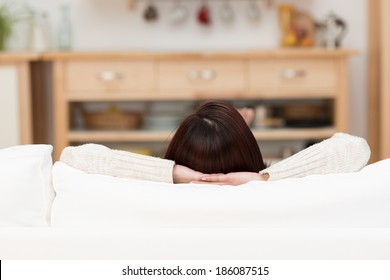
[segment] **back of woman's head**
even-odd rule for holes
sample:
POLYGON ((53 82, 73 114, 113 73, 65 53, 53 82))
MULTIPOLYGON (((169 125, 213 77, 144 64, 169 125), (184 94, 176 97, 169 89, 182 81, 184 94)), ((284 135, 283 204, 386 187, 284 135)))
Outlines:
POLYGON ((250 129, 238 111, 233 107, 221 102, 210 101, 204 103, 197 108, 196 111, 183 120, 179 126, 165 154, 165 158, 173 160, 178 164, 183 165, 195 170, 205 173, 224 173, 244 171, 253 172, 258 172, 266 167, 263 161, 261 153, 256 140, 253 135, 250 129))

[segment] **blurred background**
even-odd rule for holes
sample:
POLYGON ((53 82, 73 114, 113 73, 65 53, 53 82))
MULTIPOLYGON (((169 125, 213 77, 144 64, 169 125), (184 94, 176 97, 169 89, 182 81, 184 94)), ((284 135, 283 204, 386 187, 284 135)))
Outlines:
MULTIPOLYGON (((4 42, 0 58, 1 147, 28 142, 47 142, 59 146, 89 142, 99 142, 115 147, 143 152, 147 154, 160 155, 171 134, 139 136, 134 137, 118 133, 107 136, 87 134, 72 137, 72 131, 107 131, 126 132, 155 131, 172 131, 180 119, 203 99, 226 99, 238 107, 252 107, 257 114, 252 125, 259 141, 269 158, 283 158, 340 129, 366 138, 378 132, 370 132, 369 96, 370 30, 369 19, 370 1, 364 0, 104 0, 0 0, 0 6, 4 13, 13 17, 12 30, 4 42), (243 92, 237 93, 205 91, 203 95, 196 94, 203 89, 187 89, 188 98, 163 97, 161 65, 151 65, 153 75, 148 97, 127 98, 123 97, 107 98, 93 97, 92 89, 62 86, 66 82, 73 62, 112 62, 140 60, 134 53, 148 53, 141 59, 154 62, 164 55, 163 60, 178 60, 181 55, 186 57, 188 65, 200 58, 195 54, 212 53, 211 60, 235 60, 240 53, 243 92), (257 66, 250 66, 253 60, 271 57, 296 61, 316 58, 321 50, 320 63, 308 62, 321 68, 324 60, 336 61, 336 67, 346 61, 345 70, 336 69, 337 80, 328 80, 335 83, 335 92, 312 95, 296 90, 291 97, 279 94, 272 98, 271 91, 254 89, 253 74, 257 66), (300 135, 283 131, 283 136, 262 134, 266 130, 288 127, 300 129, 300 135), (56 99, 55 94, 64 96, 82 91, 89 93, 85 99, 70 97, 66 102, 56 99), (15 95, 22 87, 32 97, 26 100, 15 95), (326 128, 315 137, 307 128, 326 128), (23 61, 27 64, 25 69, 19 64, 23 61), (151 91, 161 94, 153 98, 151 91), (23 75, 30 77, 22 82, 23 75), (336 107, 345 106, 344 110, 336 107)), ((202 69, 205 79, 215 80, 215 69, 206 64, 202 69)), ((79 68, 75 75, 83 76, 89 68, 79 68)), ((100 79, 113 79, 104 67, 105 73, 100 79)), ((374 152, 379 153, 378 136, 373 140, 378 147, 374 152)), ((103 91, 120 91, 106 87, 103 91)), ((305 73, 317 67, 311 65, 305 73)), ((298 70, 291 75, 301 75, 298 70)), ((371 107, 379 105, 378 100, 371 107)))

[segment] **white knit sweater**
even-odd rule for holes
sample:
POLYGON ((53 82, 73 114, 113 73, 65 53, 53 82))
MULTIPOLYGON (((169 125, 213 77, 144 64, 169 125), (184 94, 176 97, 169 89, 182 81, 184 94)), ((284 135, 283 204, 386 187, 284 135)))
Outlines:
MULTIPOLYGON (((269 180, 275 180, 292 177, 303 177, 309 175, 348 172, 358 171, 367 164, 370 156, 370 149, 366 141, 362 138, 342 133, 336 133, 334 136, 310 147, 261 171, 261 174, 269 173, 269 180)), ((81 146, 71 147, 66 147, 62 152, 59 160, 73 167, 84 171, 88 173, 99 174, 121 177, 166 182, 173 182, 173 167, 175 163, 173 161, 159 158, 141 155, 129 152, 110 149, 104 146, 96 144, 86 144, 81 146)))
POLYGON ((173 161, 124 151, 111 149, 102 145, 96 144, 85 144, 78 146, 70 146, 65 148, 61 153, 60 160, 61 161, 73 167, 81 170, 87 173, 94 174, 99 174, 127 178, 167 182, 173 182, 173 167, 175 163, 173 161))
POLYGON ((317 174, 342 173, 358 171, 366 165, 370 157, 370 149, 365 139, 347 134, 343 133, 335 133, 332 137, 321 142, 313 145, 261 171, 260 174, 269 174, 269 180, 277 180, 285 178, 300 177, 317 174))

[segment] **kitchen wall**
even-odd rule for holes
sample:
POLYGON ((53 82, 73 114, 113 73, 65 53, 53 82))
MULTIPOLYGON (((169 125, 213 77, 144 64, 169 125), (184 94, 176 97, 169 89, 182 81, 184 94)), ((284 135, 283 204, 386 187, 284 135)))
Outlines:
POLYGON ((18 100, 18 88, 17 77, 18 73, 14 67, 5 65, 0 65, 0 80, 1 96, 0 94, 1 105, 6 104, 6 106, 1 106, 0 115, 0 128, 7 130, 5 132, 1 130, 0 137, 0 148, 3 148, 15 145, 20 143, 20 139, 19 122, 20 121, 18 111, 19 111, 18 100))
MULTIPOLYGON (((188 51, 207 50, 241 50, 278 47, 277 3, 291 3, 310 12, 318 19, 322 19, 329 11, 333 11, 345 19, 349 26, 348 34, 343 43, 344 47, 358 50, 360 54, 350 60, 351 112, 351 129, 354 134, 366 136, 367 114, 366 110, 367 78, 367 0, 275 0, 276 6, 268 8, 264 0, 256 0, 262 8, 262 19, 256 23, 250 23, 245 16, 245 10, 248 6, 250 0, 230 0, 230 4, 235 8, 235 21, 231 24, 223 24, 219 18, 218 10, 222 4, 221 0, 209 0, 213 22, 210 27, 199 26, 195 19, 195 14, 203 0, 178 0, 190 9, 190 18, 181 25, 172 25, 169 19, 169 12, 172 8, 174 2, 170 0, 155 0, 154 4, 159 8, 160 18, 156 23, 148 23, 143 20, 142 15, 146 5, 151 2, 144 0, 137 0, 137 4, 134 10, 128 9, 128 0, 25 0, 28 4, 39 10, 47 12, 52 32, 52 46, 56 48, 56 31, 59 20, 59 8, 61 4, 69 4, 71 8, 71 18, 73 26, 73 45, 75 50, 152 50, 165 51, 184 50, 188 51)), ((16 50, 26 48, 26 36, 20 36, 20 31, 8 47, 16 50)), ((21 0, 0 0, 0 2, 22 2, 21 0)))

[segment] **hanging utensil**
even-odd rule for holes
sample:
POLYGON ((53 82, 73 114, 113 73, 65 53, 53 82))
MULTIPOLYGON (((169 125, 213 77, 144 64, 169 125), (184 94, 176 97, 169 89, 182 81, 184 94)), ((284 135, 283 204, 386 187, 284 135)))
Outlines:
POLYGON ((234 11, 228 0, 224 0, 224 2, 220 10, 220 16, 222 21, 226 23, 231 23, 234 19, 234 11))
POLYGON ((247 7, 246 11, 247 19, 248 17, 249 21, 254 22, 259 21, 261 17, 261 12, 260 8, 256 2, 256 0, 250 0, 249 4, 247 7))
POLYGON ((147 6, 145 10, 143 15, 145 20, 150 22, 155 21, 158 19, 158 11, 156 7, 155 6, 151 0, 147 6))
POLYGON ((198 22, 202 25, 207 26, 211 24, 211 21, 210 10, 206 2, 204 2, 201 6, 199 10, 198 11, 197 16, 198 22))
POLYGON ((176 0, 178 1, 175 1, 174 5, 170 12, 170 17, 171 23, 176 24, 182 23, 183 22, 188 18, 189 12, 187 8, 188 7, 186 7, 180 3, 180 0, 176 0))

